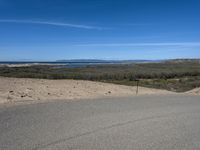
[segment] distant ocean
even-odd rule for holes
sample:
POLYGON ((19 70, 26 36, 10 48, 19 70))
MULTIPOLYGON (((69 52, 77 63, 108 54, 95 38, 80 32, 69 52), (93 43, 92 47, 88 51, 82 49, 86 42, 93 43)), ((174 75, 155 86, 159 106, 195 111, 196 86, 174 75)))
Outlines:
POLYGON ((121 64, 118 62, 108 62, 110 61, 102 62, 92 62, 94 61, 90 62, 88 61, 87 63, 86 61, 80 62, 82 61, 74 62, 76 61, 70 62, 19 62, 15 61, 17 62, 12 61, 12 62, 7 61, 3 61, 1 62, 0 60, 0 64, 5 65, 18 65, 29 64, 38 65, 36 64, 41 65, 39 64, 44 65, 44 64, 48 65, 46 64, 52 65, 50 64, 55 65, 59 65, 63 67, 71 68, 91 66, 105 64, 121 64))
POLYGON ((123 64, 140 63, 157 62, 161 62, 161 60, 118 60, 120 61, 112 60, 70 60, 68 61, 45 61, 47 62, 41 61, 0 61, 0 64, 7 65, 21 65, 26 64, 45 65, 43 64, 50 65, 59 65, 63 67, 72 68, 80 67, 93 66, 97 65, 112 64, 123 64))

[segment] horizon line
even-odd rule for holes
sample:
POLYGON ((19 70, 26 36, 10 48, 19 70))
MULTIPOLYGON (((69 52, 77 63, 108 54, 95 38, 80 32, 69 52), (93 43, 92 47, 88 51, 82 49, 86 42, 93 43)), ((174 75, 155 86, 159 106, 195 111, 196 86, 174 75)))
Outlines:
POLYGON ((103 59, 99 58, 98 60, 98 58, 94 59, 96 58, 93 58, 89 59, 91 58, 75 59, 77 58, 71 59, 65 59, 49 60, 22 60, 24 59, 20 60, 21 59, 17 60, 0 60, 0 62, 52 62, 67 61, 82 60, 92 60, 107 61, 151 61, 166 60, 200 60, 200 58, 196 57, 179 57, 175 58, 169 58, 153 59, 103 59))

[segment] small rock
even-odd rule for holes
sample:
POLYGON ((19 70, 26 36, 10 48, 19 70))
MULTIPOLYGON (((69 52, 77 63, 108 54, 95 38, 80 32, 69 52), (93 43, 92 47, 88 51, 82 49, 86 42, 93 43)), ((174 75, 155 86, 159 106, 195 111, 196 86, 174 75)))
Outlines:
POLYGON ((26 97, 29 95, 25 93, 24 92, 21 96, 21 98, 26 97))
POLYGON ((8 95, 7 100, 11 101, 9 100, 11 100, 13 99, 9 96, 8 95))

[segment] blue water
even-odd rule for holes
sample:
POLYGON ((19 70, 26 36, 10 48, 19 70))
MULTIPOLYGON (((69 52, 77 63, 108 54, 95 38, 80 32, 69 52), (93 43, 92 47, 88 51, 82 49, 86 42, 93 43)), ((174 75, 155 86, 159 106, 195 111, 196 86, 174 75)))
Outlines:
POLYGON ((108 60, 110 61, 96 60, 74 60, 70 61, 56 61, 52 62, 54 61, 47 62, 49 61, 44 62, 43 60, 43 62, 37 61, 0 61, 0 64, 37 64, 35 63, 40 64, 46 64, 59 65, 60 63, 60 66, 68 68, 76 68, 80 67, 93 66, 107 64, 127 64, 138 63, 157 62, 162 62, 162 60, 122 60, 116 61, 108 60))
POLYGON ((13 62, 0 62, 0 64, 6 64, 4 65, 9 64, 7 65, 12 64, 46 64, 59 65, 63 67, 70 68, 84 67, 88 66, 92 66, 104 64, 118 64, 115 62, 116 63, 112 62, 15 62, 11 61, 13 62))

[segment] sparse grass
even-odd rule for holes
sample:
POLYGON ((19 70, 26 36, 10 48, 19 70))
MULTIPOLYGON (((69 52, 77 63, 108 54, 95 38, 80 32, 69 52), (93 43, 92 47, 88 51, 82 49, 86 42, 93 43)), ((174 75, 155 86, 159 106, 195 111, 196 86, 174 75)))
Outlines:
MULTIPOLYGON (((170 79, 141 79, 139 83, 140 86, 152 88, 165 89, 170 91, 179 92, 184 92, 192 89, 198 87, 200 87, 200 76, 197 77, 199 78, 195 77, 189 77, 170 79), (184 81, 184 82, 182 81, 183 79, 184 81)), ((125 85, 132 86, 136 86, 136 82, 135 81, 121 80, 116 80, 114 81, 106 81, 104 82, 108 82, 112 83, 125 85)))
POLYGON ((134 79, 140 79, 140 84, 141 86, 157 88, 162 89, 166 89, 172 91, 181 92, 189 90, 196 87, 200 87, 200 65, 198 61, 191 61, 187 62, 183 61, 184 62, 180 62, 172 63, 173 62, 160 63, 133 64, 103 65, 89 66, 81 68, 64 68, 52 66, 42 66, 20 67, 16 67, 12 68, 6 67, 0 67, 0 76, 8 77, 29 78, 57 79, 79 79, 86 80, 99 81, 120 84, 132 86, 136 85, 134 79))

